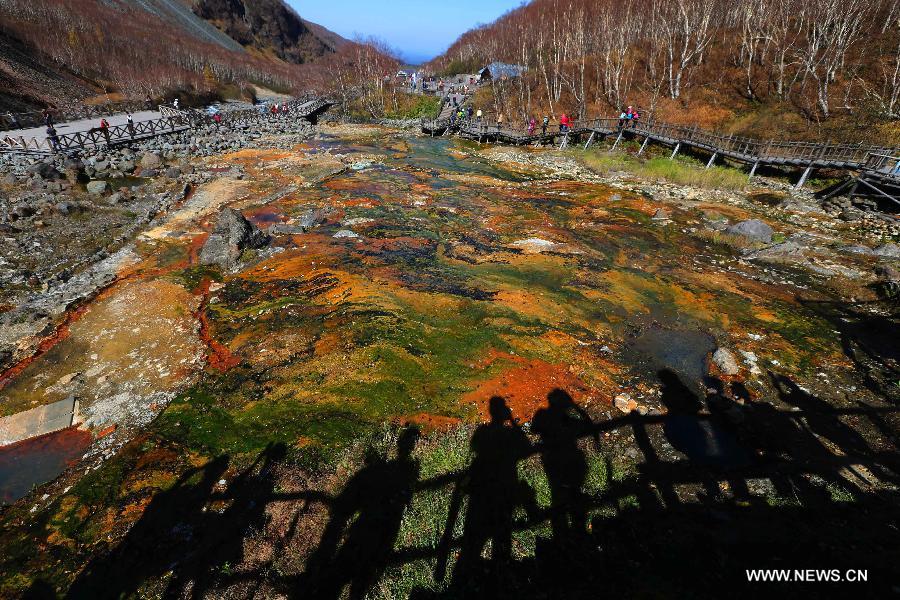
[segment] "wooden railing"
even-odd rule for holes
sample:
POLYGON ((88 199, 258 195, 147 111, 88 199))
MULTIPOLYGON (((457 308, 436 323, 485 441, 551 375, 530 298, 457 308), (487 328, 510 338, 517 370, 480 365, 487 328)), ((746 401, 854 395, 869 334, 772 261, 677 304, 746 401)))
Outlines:
MULTIPOLYGON (((97 127, 86 131, 53 136, 24 138, 20 136, 16 138, 9 136, 0 139, 0 152, 39 154, 49 154, 53 152, 65 152, 88 147, 109 146, 139 140, 190 129, 213 122, 212 117, 198 110, 181 110, 166 106, 159 106, 160 118, 104 128, 97 127)), ((333 104, 330 99, 317 97, 305 97, 287 102, 287 112, 279 104, 279 112, 275 114, 252 109, 222 113, 222 123, 232 126, 244 126, 290 116, 294 118, 306 118, 333 104)))
MULTIPOLYGON (((626 122, 622 128, 618 118, 599 118, 572 122, 567 134, 576 135, 594 133, 605 135, 635 135, 672 146, 694 147, 751 164, 781 164, 811 167, 827 167, 857 169, 865 167, 872 155, 883 156, 895 156, 900 149, 881 146, 858 144, 842 144, 764 140, 742 136, 721 134, 691 127, 660 122, 626 122)), ((423 129, 434 131, 450 128, 467 133, 526 143, 552 137, 566 136, 561 132, 548 130, 548 135, 541 134, 539 129, 531 135, 524 126, 503 125, 500 129, 487 118, 479 123, 468 120, 453 122, 449 120, 423 119, 423 129)))

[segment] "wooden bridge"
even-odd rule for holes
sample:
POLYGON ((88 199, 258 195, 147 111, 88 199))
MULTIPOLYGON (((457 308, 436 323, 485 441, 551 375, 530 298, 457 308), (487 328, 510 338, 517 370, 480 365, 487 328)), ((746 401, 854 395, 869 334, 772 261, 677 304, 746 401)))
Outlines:
MULTIPOLYGON (((48 155, 58 152, 64 153, 94 147, 113 147, 158 136, 192 129, 215 122, 210 116, 199 110, 180 110, 166 106, 159 106, 160 118, 104 128, 97 127, 84 131, 53 136, 24 138, 6 135, 0 141, 0 152, 21 154, 48 155)), ((320 115, 336 103, 326 98, 316 97, 305 97, 287 103, 287 112, 280 110, 277 114, 253 109, 222 113, 222 123, 231 126, 249 126, 257 123, 289 118, 306 120, 315 123, 320 115)))
POLYGON ((746 137, 708 132, 695 127, 688 127, 660 122, 629 122, 623 127, 616 118, 602 118, 574 122, 568 131, 553 131, 529 133, 526 129, 517 129, 468 120, 453 122, 447 119, 422 120, 422 132, 433 135, 456 134, 478 141, 520 145, 531 144, 559 144, 561 148, 573 143, 584 143, 585 149, 599 139, 614 138, 613 149, 624 139, 643 141, 638 154, 642 154, 650 142, 673 148, 672 159, 679 151, 689 149, 710 154, 707 169, 719 158, 727 158, 750 166, 750 177, 754 176, 759 166, 784 166, 805 169, 796 187, 802 187, 813 169, 832 169, 876 173, 872 177, 895 179, 900 186, 900 170, 896 173, 873 168, 872 156, 891 157, 900 155, 900 149, 881 146, 857 144, 823 144, 808 142, 769 141, 746 137))

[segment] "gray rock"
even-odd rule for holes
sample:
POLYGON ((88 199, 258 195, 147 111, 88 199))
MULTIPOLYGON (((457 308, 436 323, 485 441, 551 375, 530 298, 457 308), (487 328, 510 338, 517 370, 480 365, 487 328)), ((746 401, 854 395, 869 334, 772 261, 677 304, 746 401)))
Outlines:
POLYGON ((332 236, 335 238, 348 238, 353 239, 361 237, 354 232, 349 230, 340 230, 332 236))
POLYGON ((157 169, 163 165, 163 161, 160 155, 155 153, 151 153, 147 152, 141 159, 140 164, 143 169, 157 169))
POLYGON ((735 356, 730 350, 723 348, 719 348, 713 353, 712 360, 715 365, 723 374, 730 375, 737 375, 740 371, 740 367, 735 356))
POLYGON ((251 248, 262 248, 269 240, 268 236, 251 223, 239 212, 233 209, 224 209, 219 216, 215 229, 203 247, 200 254, 200 263, 206 265, 216 265, 226 268, 232 267, 239 259, 244 249, 251 248))
POLYGON ((320 209, 309 211, 300 216, 297 223, 303 228, 308 229, 319 225, 325 222, 326 218, 325 212, 320 209))
POLYGON ((166 177, 172 179, 176 179, 181 176, 181 170, 176 167, 171 167, 166 170, 166 177))
POLYGON ((670 216, 668 212, 662 208, 659 208, 656 212, 652 218, 652 220, 657 221, 665 221, 670 219, 670 216))
POLYGON ((770 226, 759 219, 754 219, 741 222, 728 227, 725 232, 732 235, 742 236, 749 239, 766 243, 770 243, 774 232, 770 226))
POLYGON ((305 229, 301 226, 282 223, 272 225, 268 229, 268 233, 271 235, 296 235, 304 233, 305 229))
POLYGON ((845 252, 855 254, 869 255, 873 254, 872 249, 866 246, 860 245, 850 245, 852 246, 847 246, 841 249, 845 252))
POLYGON ((54 210, 59 214, 64 216, 70 214, 73 210, 73 205, 69 202, 58 202, 54 207, 54 210))
POLYGON ((880 257, 893 258, 900 258, 900 246, 894 243, 886 243, 874 249, 874 254, 880 257))
POLYGON ((805 247, 798 243, 790 240, 750 253, 748 257, 752 259, 757 258, 784 257, 791 256, 802 256, 805 247))
POLYGON ((29 166, 26 170, 26 172, 32 175, 36 175, 44 180, 54 180, 62 178, 62 174, 57 171, 54 165, 49 162, 40 162, 29 166))
POLYGON ((157 177, 158 173, 158 171, 154 169, 142 169, 140 176, 146 178, 152 178, 157 177))
POLYGON ((92 195, 103 195, 107 191, 108 187, 108 183, 105 181, 92 181, 87 184, 86 188, 88 193, 92 195))

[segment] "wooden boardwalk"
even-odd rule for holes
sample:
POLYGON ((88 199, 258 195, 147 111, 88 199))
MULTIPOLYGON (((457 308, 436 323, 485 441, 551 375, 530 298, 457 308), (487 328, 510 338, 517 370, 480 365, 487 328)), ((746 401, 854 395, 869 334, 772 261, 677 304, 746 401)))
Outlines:
MULTIPOLYGON (((504 127, 466 120, 452 123, 446 120, 428 120, 422 122, 422 132, 433 135, 456 133, 461 136, 485 142, 521 145, 534 144, 552 144, 564 147, 572 143, 583 143, 585 148, 596 141, 609 138, 614 140, 613 149, 623 140, 637 140, 642 142, 639 154, 643 153, 648 143, 654 143, 672 148, 671 159, 680 151, 687 149, 704 152, 710 155, 707 168, 713 165, 717 159, 726 158, 750 166, 750 177, 754 176, 759 166, 783 166, 805 169, 796 187, 802 187, 813 169, 831 169, 857 171, 870 170, 870 156, 898 156, 900 149, 874 145, 776 141, 707 132, 696 127, 688 127, 658 122, 633 122, 622 128, 616 118, 601 118, 574 122, 568 132, 552 131, 529 134, 527 130, 504 127)), ((897 174, 881 173, 886 177, 895 178, 897 174)))
MULTIPOLYGON (((7 136, 0 138, 0 152, 37 155, 48 155, 58 152, 66 153, 91 147, 114 147, 154 137, 192 129, 213 123, 212 118, 202 111, 192 110, 177 110, 171 107, 159 106, 161 118, 123 125, 111 126, 105 129, 95 128, 82 132, 56 135, 55 140, 45 136, 28 138, 7 136)), ((244 126, 281 119, 302 119, 315 123, 319 115, 336 103, 326 98, 307 97, 288 102, 288 111, 274 114, 253 109, 222 113, 222 123, 229 126, 244 126)))

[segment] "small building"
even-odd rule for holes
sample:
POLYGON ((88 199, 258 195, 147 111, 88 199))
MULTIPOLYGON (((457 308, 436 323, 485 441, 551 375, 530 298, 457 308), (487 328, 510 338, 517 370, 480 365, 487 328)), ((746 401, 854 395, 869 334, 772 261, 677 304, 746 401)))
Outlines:
POLYGON ((493 80, 515 78, 520 77, 526 69, 524 66, 504 63, 500 62, 493 62, 480 70, 478 74, 479 78, 479 82, 485 82, 493 80))

